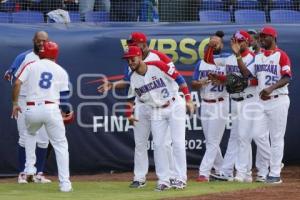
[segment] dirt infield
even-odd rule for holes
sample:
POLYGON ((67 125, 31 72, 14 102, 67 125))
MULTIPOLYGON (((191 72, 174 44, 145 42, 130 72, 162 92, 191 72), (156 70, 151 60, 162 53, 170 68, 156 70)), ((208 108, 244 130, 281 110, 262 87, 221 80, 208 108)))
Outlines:
MULTIPOLYGON (((258 189, 244 190, 239 191, 235 192, 227 192, 207 195, 188 198, 180 198, 178 199, 193 200, 242 200, 284 200, 282 199, 291 200, 300 200, 300 166, 291 166, 283 168, 282 175, 283 183, 278 185, 274 186, 267 185, 258 189)), ((71 179, 73 181, 125 181, 129 184, 132 179, 133 174, 128 172, 126 173, 105 173, 93 175, 80 175, 72 176, 71 179)), ((197 170, 189 170, 189 175, 188 173, 189 180, 195 180, 198 174, 197 170)), ((16 178, 0 178, 0 183, 10 182, 16 182, 16 178)), ((148 180, 155 180, 156 178, 155 174, 152 171, 148 176, 148 180)), ((57 180, 57 177, 49 176, 50 180, 57 180)))

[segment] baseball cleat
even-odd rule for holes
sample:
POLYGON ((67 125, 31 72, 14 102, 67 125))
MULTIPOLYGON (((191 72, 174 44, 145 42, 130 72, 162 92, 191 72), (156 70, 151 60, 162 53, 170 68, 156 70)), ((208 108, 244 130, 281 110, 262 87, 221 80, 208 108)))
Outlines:
POLYGON ((128 187, 133 188, 142 188, 146 186, 146 182, 134 181, 130 184, 130 186, 128 187))
POLYGON ((62 183, 64 184, 60 184, 60 191, 63 192, 72 192, 73 190, 71 183, 62 183))
POLYGON ((170 183, 170 186, 175 189, 184 189, 186 187, 186 183, 182 181, 176 179, 174 180, 170 183))
POLYGON ((36 183, 40 183, 45 184, 53 182, 51 180, 46 178, 43 174, 44 173, 39 172, 34 178, 34 182, 36 183))
POLYGON ((251 176, 246 176, 244 177, 240 176, 236 176, 235 178, 234 176, 234 181, 239 182, 247 183, 251 183, 253 181, 251 176))
POLYGON ((209 178, 203 175, 201 175, 195 180, 198 182, 209 182, 209 178))
POLYGON ((273 184, 278 184, 282 183, 282 181, 280 177, 267 176, 266 181, 266 183, 273 184))
POLYGON ((28 182, 27 181, 27 177, 25 173, 20 173, 18 177, 18 183, 21 184, 27 184, 28 182))
POLYGON ((234 179, 234 177, 232 176, 228 176, 222 173, 220 174, 211 174, 210 177, 211 178, 214 180, 223 181, 233 181, 234 179))
POLYGON ((165 190, 169 190, 171 187, 169 185, 163 184, 158 184, 156 188, 155 189, 156 192, 161 192, 165 190))
POLYGON ((266 177, 264 176, 257 176, 255 180, 257 182, 266 182, 266 177))

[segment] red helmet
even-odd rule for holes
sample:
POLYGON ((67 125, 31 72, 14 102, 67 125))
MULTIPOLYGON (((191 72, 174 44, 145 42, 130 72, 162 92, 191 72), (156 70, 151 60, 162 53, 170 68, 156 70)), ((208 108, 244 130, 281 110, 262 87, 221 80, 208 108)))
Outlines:
POLYGON ((44 58, 48 58, 56 60, 58 56, 59 50, 58 44, 54 43, 56 42, 49 41, 45 41, 43 45, 43 50, 42 48, 39 52, 39 56, 42 60, 44 58))

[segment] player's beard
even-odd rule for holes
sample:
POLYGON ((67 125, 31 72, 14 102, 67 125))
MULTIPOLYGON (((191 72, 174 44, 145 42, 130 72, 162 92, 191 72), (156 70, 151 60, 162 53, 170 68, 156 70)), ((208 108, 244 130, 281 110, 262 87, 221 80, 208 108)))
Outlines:
POLYGON ((38 46, 39 45, 34 44, 34 51, 37 55, 39 53, 40 49, 38 46))

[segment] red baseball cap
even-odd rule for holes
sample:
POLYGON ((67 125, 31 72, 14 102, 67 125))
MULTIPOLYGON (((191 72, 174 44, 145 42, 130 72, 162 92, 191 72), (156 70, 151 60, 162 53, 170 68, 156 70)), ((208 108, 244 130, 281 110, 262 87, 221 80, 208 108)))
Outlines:
POLYGON ((137 56, 142 56, 142 52, 140 48, 136 46, 130 46, 126 49, 125 50, 122 58, 125 59, 137 56))
POLYGON ((278 37, 277 36, 277 32, 276 29, 270 26, 266 26, 262 28, 260 32, 260 34, 263 34, 271 36, 274 38, 278 37))
POLYGON ((130 45, 136 45, 138 43, 145 43, 147 42, 147 38, 145 34, 141 32, 132 32, 129 39, 127 40, 127 44, 130 45))
POLYGON ((233 36, 236 40, 241 41, 246 41, 251 42, 252 40, 251 36, 250 35, 247 31, 243 30, 240 30, 236 32, 233 36))

